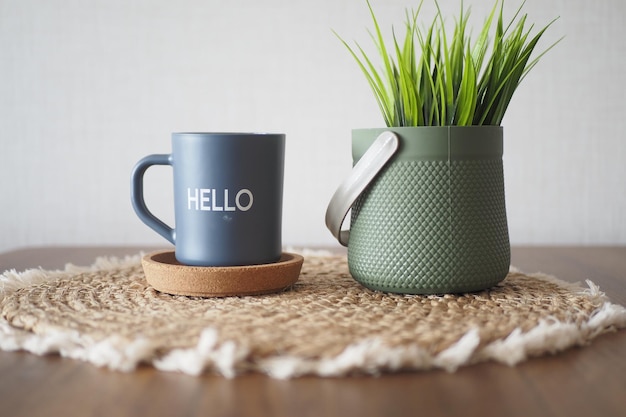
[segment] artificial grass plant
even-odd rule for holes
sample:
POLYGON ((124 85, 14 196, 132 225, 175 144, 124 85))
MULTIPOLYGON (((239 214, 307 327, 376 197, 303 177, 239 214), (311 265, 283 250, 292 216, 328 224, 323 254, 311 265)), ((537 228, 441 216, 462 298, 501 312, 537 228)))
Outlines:
POLYGON ((367 4, 374 24, 374 33, 370 33, 382 60, 382 70, 377 70, 372 60, 357 43, 355 49, 339 37, 355 59, 369 82, 388 127, 399 126, 500 125, 513 95, 520 83, 542 56, 558 42, 553 44, 531 61, 531 55, 544 32, 550 27, 554 20, 531 36, 534 25, 527 28, 527 14, 520 15, 525 1, 520 6, 512 19, 505 25, 503 17, 504 1, 497 0, 475 41, 471 39, 468 29, 469 9, 465 10, 462 2, 460 13, 455 20, 451 37, 446 34, 444 18, 436 1, 437 13, 429 27, 421 28, 417 23, 423 0, 416 11, 406 12, 406 32, 401 44, 393 30, 393 45, 386 45, 378 22, 369 0, 367 4))

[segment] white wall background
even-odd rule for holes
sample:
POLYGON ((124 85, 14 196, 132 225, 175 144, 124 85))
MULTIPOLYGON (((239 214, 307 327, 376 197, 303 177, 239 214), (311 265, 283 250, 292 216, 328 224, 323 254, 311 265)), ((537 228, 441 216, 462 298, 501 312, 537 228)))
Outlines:
MULTIPOLYGON (((136 218, 129 202, 129 174, 135 162, 148 153, 169 153, 171 131, 271 131, 287 133, 287 150, 283 239, 286 244, 313 246, 335 244, 324 226, 324 208, 337 185, 350 169, 350 129, 357 127, 378 127, 383 123, 366 81, 330 29, 369 45, 366 29, 371 26, 364 0, 176 0, 0 0, 0 250, 30 245, 67 244, 157 244, 165 242, 136 218)), ((626 3, 622 0, 528 0, 525 10, 539 26, 561 16, 546 36, 544 47, 564 34, 566 38, 537 66, 518 91, 505 119, 505 174, 511 241, 515 244, 626 244, 626 91, 623 80, 626 70, 626 3)), ((172 224, 171 173, 167 167, 156 167, 146 175, 148 206, 172 224)), ((371 0, 384 27, 401 26, 405 7, 416 7, 418 0, 371 0)), ((471 6, 475 25, 480 25, 492 1, 464 1, 471 6)), ((445 12, 458 12, 458 1, 440 1, 445 12)), ((425 0, 423 18, 432 18, 433 2, 425 0)), ((506 9, 510 17, 519 2, 509 0, 506 9)))

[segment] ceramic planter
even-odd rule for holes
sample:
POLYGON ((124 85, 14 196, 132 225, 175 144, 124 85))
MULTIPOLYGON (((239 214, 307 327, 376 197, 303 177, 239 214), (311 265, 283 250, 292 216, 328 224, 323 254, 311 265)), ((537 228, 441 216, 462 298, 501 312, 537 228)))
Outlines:
POLYGON ((508 273, 510 261, 510 248, 506 215, 502 158, 503 138, 502 127, 480 126, 463 127, 452 126, 448 127, 413 127, 354 130, 352 140, 353 159, 356 164, 383 132, 393 132, 397 142, 397 150, 357 197, 352 207, 348 252, 349 271, 355 279, 366 287, 387 292, 417 294, 454 293, 476 291, 490 287, 501 281, 508 273))

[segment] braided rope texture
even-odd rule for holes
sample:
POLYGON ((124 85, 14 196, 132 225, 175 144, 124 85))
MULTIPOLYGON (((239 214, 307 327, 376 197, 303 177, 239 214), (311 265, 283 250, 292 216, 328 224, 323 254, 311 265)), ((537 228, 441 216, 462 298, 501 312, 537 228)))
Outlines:
POLYGON ((586 343, 602 332, 626 326, 626 309, 609 302, 592 283, 585 289, 542 275, 530 275, 512 270, 504 280, 490 289, 473 293, 438 295, 414 295, 392 294, 367 289, 351 278, 345 256, 316 256, 306 256, 299 280, 285 292, 258 296, 207 298, 168 295, 154 290, 147 282, 138 258, 134 260, 60 272, 33 270, 22 273, 8 272, 0 277, 0 347, 4 350, 24 350, 39 354, 53 353, 121 371, 132 371, 142 364, 166 371, 176 371, 194 375, 215 371, 229 378, 245 372, 262 372, 281 379, 305 375, 335 376, 442 368, 452 371, 463 365, 489 360, 513 364, 528 358, 586 343))

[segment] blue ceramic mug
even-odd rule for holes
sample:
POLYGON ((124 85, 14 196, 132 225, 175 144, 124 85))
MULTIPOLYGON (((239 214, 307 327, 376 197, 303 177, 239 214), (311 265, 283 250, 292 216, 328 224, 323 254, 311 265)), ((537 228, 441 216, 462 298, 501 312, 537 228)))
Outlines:
POLYGON ((135 212, 143 222, 174 245, 176 258, 182 264, 200 266, 227 266, 260 264, 276 262, 281 257, 282 211, 285 134, 229 133, 172 133, 172 154, 155 154, 144 157, 135 165, 131 177, 131 199, 135 212), (169 165, 173 167, 175 228, 170 227, 150 212, 145 203, 143 193, 143 179, 145 171, 152 165, 169 165))

